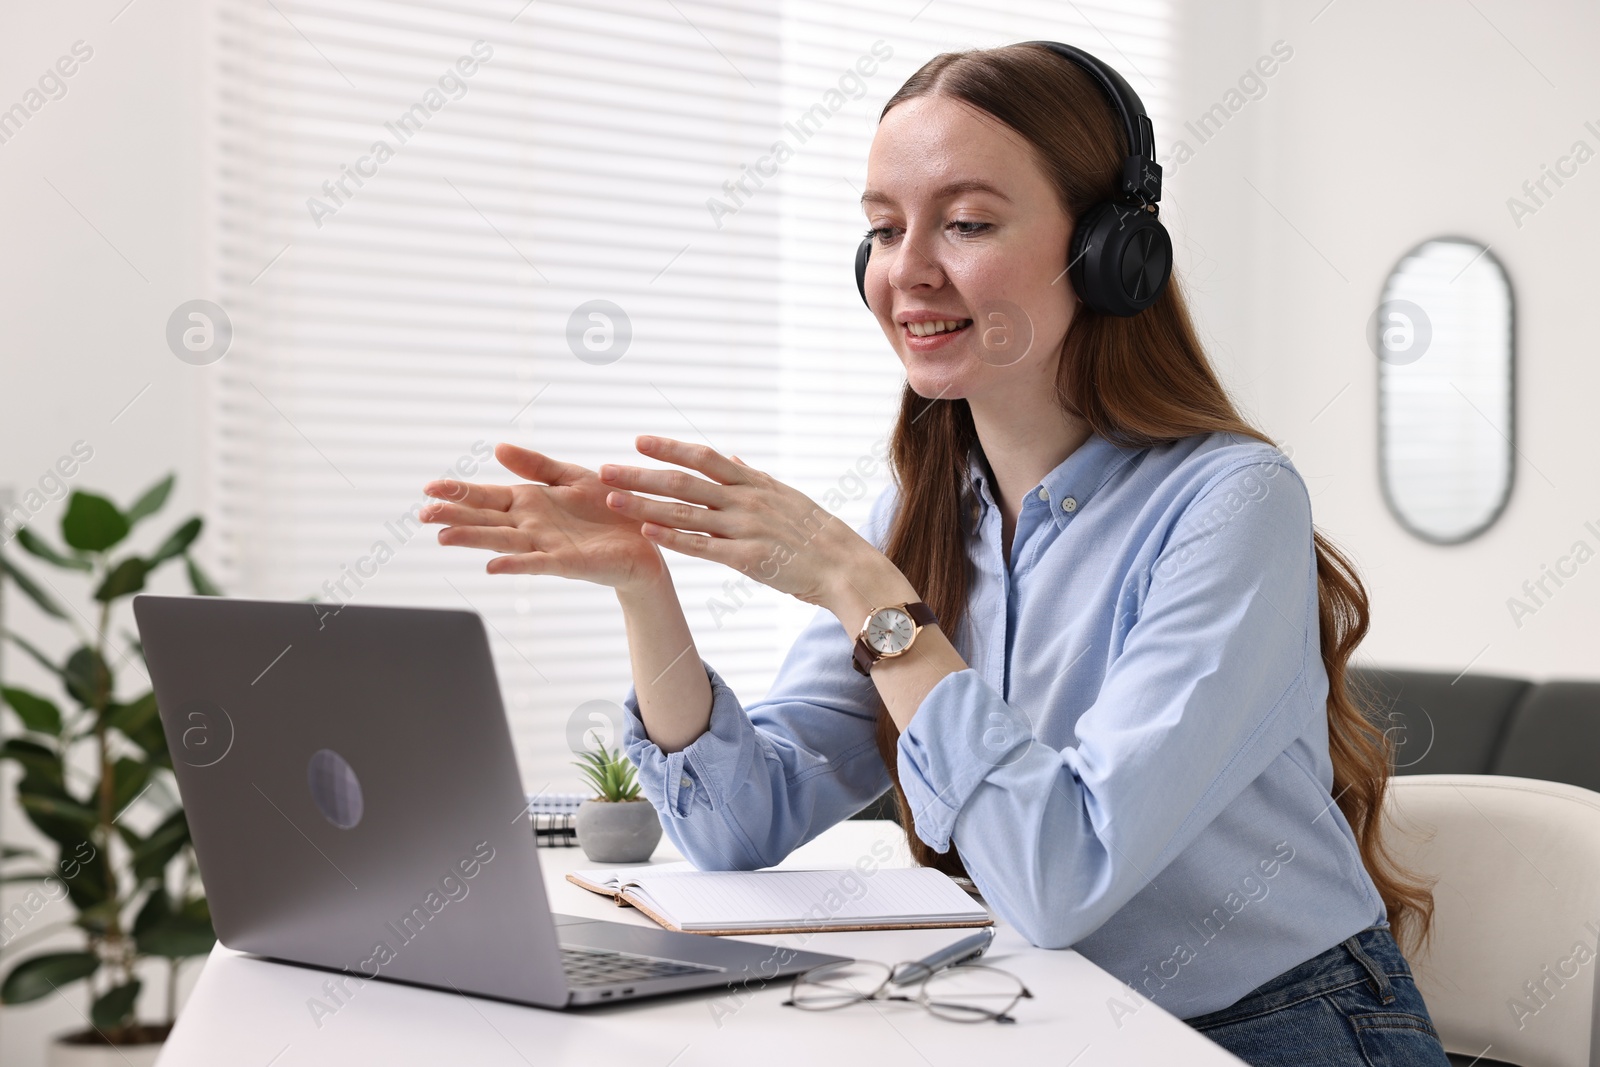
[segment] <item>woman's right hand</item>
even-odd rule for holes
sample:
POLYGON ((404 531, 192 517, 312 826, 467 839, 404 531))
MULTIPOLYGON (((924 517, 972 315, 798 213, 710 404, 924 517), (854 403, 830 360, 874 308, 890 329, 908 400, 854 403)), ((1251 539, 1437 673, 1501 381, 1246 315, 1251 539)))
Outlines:
POLYGON ((667 576, 668 570, 661 550, 641 534, 639 520, 624 517, 607 505, 607 496, 616 490, 602 483, 595 471, 503 442, 494 449, 497 461, 527 482, 516 485, 469 483, 445 479, 426 483, 424 493, 441 501, 423 506, 419 516, 422 522, 446 524, 438 535, 439 544, 488 549, 499 553, 485 565, 489 573, 549 574, 592 582, 623 591, 644 587, 667 576))

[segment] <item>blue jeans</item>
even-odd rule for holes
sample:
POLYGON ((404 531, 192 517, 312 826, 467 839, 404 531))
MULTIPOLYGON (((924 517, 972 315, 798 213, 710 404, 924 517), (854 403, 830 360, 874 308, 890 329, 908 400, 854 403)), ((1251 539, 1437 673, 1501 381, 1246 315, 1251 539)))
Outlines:
POLYGON ((1449 1067, 1447 1057, 1407 962, 1387 927, 1368 928, 1258 987, 1229 1007, 1184 1021, 1218 1044, 1255 1067, 1449 1067))

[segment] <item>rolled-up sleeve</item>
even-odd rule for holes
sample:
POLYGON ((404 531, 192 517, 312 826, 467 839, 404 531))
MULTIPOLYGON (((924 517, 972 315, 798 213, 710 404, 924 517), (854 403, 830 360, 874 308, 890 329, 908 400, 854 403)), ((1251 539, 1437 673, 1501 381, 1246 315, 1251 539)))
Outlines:
MULTIPOLYGON (((787 653, 766 696, 747 708, 714 668, 701 658, 713 695, 708 729, 683 749, 667 754, 648 737, 639 709, 636 685, 626 693, 624 749, 637 769, 642 792, 653 803, 674 846, 700 869, 753 869, 776 864, 792 850, 868 804, 891 785, 875 742, 877 697, 870 682, 851 668, 851 636, 828 610, 819 608, 787 653)), ((895 488, 884 489, 858 533, 881 548, 886 515, 895 488)))
POLYGON ((1065 948, 1095 930, 1148 883, 1305 729, 1304 714, 1282 714, 1296 688, 1307 684, 1307 627, 1316 627, 1316 586, 1309 498, 1298 475, 1281 469, 1268 492, 1235 511, 1214 506, 1240 491, 1251 467, 1221 472, 1177 514, 1150 555, 1136 614, 1107 667, 1098 694, 1072 727, 1075 743, 1058 748, 1036 739, 1031 723, 1043 709, 1029 708, 1025 693, 1009 702, 972 667, 946 675, 930 690, 897 745, 898 772, 921 840, 943 852, 953 839, 969 873, 995 911, 1037 945, 1065 948))

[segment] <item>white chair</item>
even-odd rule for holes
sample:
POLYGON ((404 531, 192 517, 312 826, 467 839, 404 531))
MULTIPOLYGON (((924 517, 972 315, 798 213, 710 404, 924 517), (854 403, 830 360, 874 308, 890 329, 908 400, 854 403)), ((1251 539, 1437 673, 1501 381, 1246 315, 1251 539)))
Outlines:
POLYGON ((1436 879, 1432 942, 1407 956, 1433 1019, 1454 1062, 1467 1063, 1477 1056, 1532 1067, 1600 1067, 1600 1048, 1594 1047, 1596 972, 1600 965, 1600 793, 1564 784, 1510 776, 1441 774, 1394 777, 1387 793, 1391 852, 1417 874, 1436 879))

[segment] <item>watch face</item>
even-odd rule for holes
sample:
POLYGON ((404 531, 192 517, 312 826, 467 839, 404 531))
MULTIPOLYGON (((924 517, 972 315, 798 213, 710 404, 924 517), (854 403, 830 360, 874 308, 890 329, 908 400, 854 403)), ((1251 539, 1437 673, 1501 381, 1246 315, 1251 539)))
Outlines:
POLYGON ((873 614, 868 623, 865 640, 872 649, 881 655, 900 653, 910 645, 915 631, 915 624, 908 614, 897 608, 885 608, 873 614))

